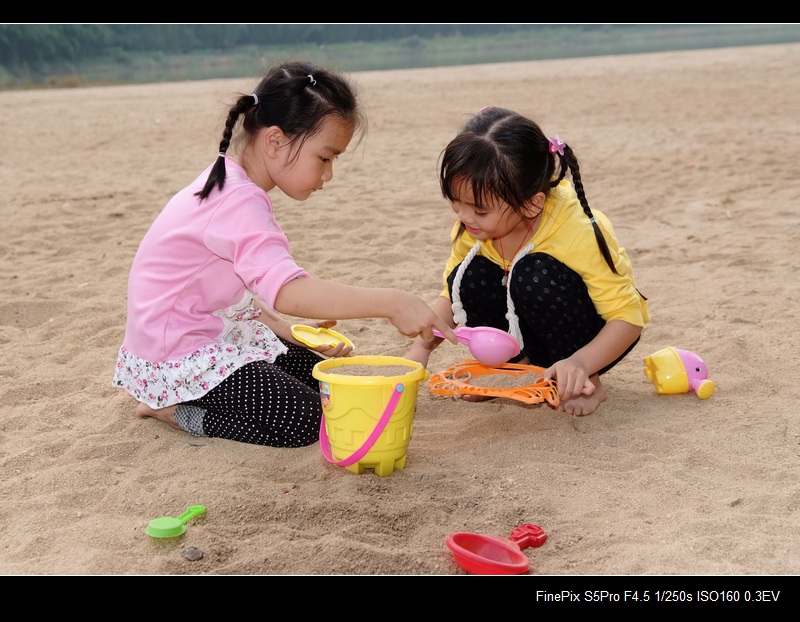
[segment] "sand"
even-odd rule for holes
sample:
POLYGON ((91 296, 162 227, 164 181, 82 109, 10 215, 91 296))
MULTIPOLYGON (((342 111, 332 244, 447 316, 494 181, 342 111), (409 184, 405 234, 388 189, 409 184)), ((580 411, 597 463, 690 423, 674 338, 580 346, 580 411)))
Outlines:
MULTIPOLYGON (((438 296, 453 215, 437 186, 437 156, 467 117, 485 105, 502 105, 532 116, 576 149, 591 205, 609 215, 634 264, 639 289, 650 299, 652 320, 632 354, 604 377, 609 397, 591 417, 571 417, 543 405, 500 399, 473 405, 433 394, 420 382, 405 467, 385 476, 352 473, 323 459, 319 444, 299 449, 278 449, 190 436, 155 420, 135 418, 132 402, 111 387, 115 357, 124 333, 127 273, 139 241, 165 202, 215 158, 227 103, 234 92, 248 93, 259 78, 0 93, 4 146, 0 159, 2 237, 0 241, 0 493, 0 573, 19 575, 465 575, 444 542, 450 532, 508 536, 519 524, 538 524, 548 536, 542 547, 525 549, 533 576, 794 575, 800 573, 800 424, 798 420, 798 319, 800 250, 800 124, 800 44, 779 45, 353 74, 371 120, 365 141, 338 162, 334 180, 304 204, 273 193, 277 214, 298 261, 314 275, 347 283, 404 288, 432 302, 438 296), (644 373, 644 358, 668 346, 694 351, 706 362, 717 391, 706 400, 691 392, 660 396, 644 373), (207 508, 178 539, 151 539, 144 529, 155 517, 176 516, 197 503, 207 508)), ((335 328, 355 342, 356 354, 403 356, 410 343, 383 319, 343 320, 335 328)), ((445 343, 433 354, 428 370, 435 373, 470 357, 466 347, 445 343)))

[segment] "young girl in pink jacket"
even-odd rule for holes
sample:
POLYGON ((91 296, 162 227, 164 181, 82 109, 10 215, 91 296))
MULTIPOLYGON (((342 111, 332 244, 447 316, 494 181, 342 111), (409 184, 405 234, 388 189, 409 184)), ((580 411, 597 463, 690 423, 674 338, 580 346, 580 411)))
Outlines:
POLYGON ((289 322, 280 314, 321 320, 319 326, 334 326, 333 318, 386 317, 404 335, 432 339, 434 326, 457 342, 451 330, 421 298, 396 289, 357 287, 314 278, 293 260, 287 239, 275 219, 269 193, 276 188, 293 199, 303 202, 332 178, 334 160, 343 153, 364 123, 354 90, 344 77, 309 63, 290 62, 271 68, 251 94, 239 96, 230 108, 215 162, 169 201, 141 242, 130 271, 126 333, 118 355, 113 385, 127 391, 138 401, 137 416, 157 418, 191 434, 278 447, 301 447, 317 441, 322 412, 318 381, 312 375, 313 366, 324 356, 347 355, 352 349, 344 344, 310 350, 292 338, 289 322))

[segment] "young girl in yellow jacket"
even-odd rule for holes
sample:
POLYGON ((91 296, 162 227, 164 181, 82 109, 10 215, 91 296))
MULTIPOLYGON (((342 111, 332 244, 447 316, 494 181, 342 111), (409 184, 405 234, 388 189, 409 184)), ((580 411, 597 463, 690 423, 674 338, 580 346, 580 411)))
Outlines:
MULTIPOLYGON (((649 319, 647 301, 638 291, 628 255, 616 239, 612 225, 604 214, 590 208, 585 194, 577 158, 571 148, 557 136, 548 139, 535 122, 510 110, 488 106, 472 118, 444 150, 440 168, 440 187, 457 217, 451 234, 452 250, 444 271, 442 294, 432 306, 438 315, 452 325, 489 326, 507 331, 519 341, 522 352, 510 362, 536 365, 545 368, 544 378, 556 380, 560 401, 558 410, 575 415, 589 415, 607 398, 600 376, 622 360, 634 347, 649 319)), ((406 356, 427 365, 431 352, 443 339, 416 339, 406 356)), ((486 398, 466 395, 464 400, 477 401, 486 398)))

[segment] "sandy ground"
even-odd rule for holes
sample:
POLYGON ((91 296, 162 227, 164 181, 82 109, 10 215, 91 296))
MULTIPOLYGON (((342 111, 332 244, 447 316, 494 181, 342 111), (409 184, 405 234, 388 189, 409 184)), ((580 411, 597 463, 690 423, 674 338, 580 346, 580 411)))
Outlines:
MULTIPOLYGON (((549 536, 542 547, 525 549, 532 575, 795 575, 800 573, 800 433, 797 380, 800 223, 798 169, 800 158, 800 44, 782 45, 354 74, 371 120, 366 140, 340 163, 326 190, 301 204, 274 193, 277 214, 299 263, 317 276, 355 284, 403 287, 433 302, 439 290, 452 214, 437 188, 437 156, 468 115, 489 104, 514 108, 537 119, 549 135, 557 133, 576 150, 592 206, 608 214, 633 261, 639 287, 650 300, 652 320, 634 352, 605 377, 609 398, 594 415, 578 418, 508 399, 472 405, 430 393, 427 382, 420 383, 405 467, 382 478, 369 469, 359 475, 325 461, 318 444, 300 449, 278 449, 189 436, 153 419, 137 420, 131 403, 110 386, 116 354, 124 333, 127 272, 139 241, 165 202, 215 158, 226 106, 234 92, 249 93, 257 79, 0 93, 3 127, 0 268, 0 573, 21 575, 262 574, 465 575, 444 542, 450 532, 508 535, 520 524, 538 524, 549 536), (643 358, 669 346, 695 351, 706 362, 717 391, 704 401, 693 393, 659 395, 644 373, 643 358), (208 508, 179 538, 156 540, 143 532, 152 518, 177 515, 196 503, 208 508)), ((382 319, 340 321, 338 327, 363 355, 402 355, 410 343, 382 319)), ((465 347, 443 343, 427 368, 435 373, 470 357, 465 347)))

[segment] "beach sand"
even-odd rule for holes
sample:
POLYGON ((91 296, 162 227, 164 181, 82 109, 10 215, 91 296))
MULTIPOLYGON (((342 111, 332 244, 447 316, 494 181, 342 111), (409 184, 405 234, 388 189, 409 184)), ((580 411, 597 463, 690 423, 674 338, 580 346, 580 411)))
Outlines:
MULTIPOLYGON (((800 44, 361 73, 352 75, 366 103, 369 125, 365 140, 340 159, 326 189, 301 204, 272 192, 277 215, 299 264, 318 277, 352 284, 403 288, 433 302, 439 293, 453 215, 437 187, 437 157, 468 116, 487 104, 509 107, 537 119, 548 135, 558 134, 579 156, 590 204, 608 215, 632 259, 639 289, 649 298, 652 321, 632 354, 604 377, 609 397, 591 417, 571 417, 543 405, 500 399, 473 405, 432 393, 420 382, 405 466, 382 478, 369 469, 359 475, 325 461, 318 444, 298 449, 279 449, 187 435, 153 419, 136 419, 133 402, 111 387, 116 355, 124 333, 128 269, 143 234, 170 197, 216 157, 226 108, 234 93, 249 93, 259 78, 0 93, 3 128, 0 264, 0 492, 0 573, 19 575, 465 575, 444 543, 447 534, 460 531, 508 537, 519 524, 536 524, 548 535, 543 546, 525 549, 532 575, 789 575, 800 574, 800 424, 798 420, 798 269, 800 265, 800 125, 800 44), (644 358, 668 346, 694 351, 706 362, 717 391, 707 400, 688 392, 660 396, 644 372, 644 358), (197 503, 207 507, 180 538, 151 539, 144 529, 155 517, 176 516, 197 503)), ((383 319, 341 320, 335 328, 355 342, 356 354, 402 356, 411 343, 383 319)), ((443 343, 433 354, 428 370, 433 373, 470 358, 465 346, 443 343)))

